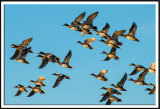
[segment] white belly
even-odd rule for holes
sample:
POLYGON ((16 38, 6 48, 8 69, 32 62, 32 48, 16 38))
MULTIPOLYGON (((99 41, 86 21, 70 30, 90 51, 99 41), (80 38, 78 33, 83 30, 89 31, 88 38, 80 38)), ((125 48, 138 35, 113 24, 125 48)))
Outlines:
POLYGON ((113 54, 109 54, 108 57, 113 58, 114 58, 114 55, 113 54))
POLYGON ((135 40, 135 38, 131 36, 127 36, 126 38, 130 40, 135 40))
POLYGON ((90 46, 86 45, 82 45, 87 48, 90 46))
POLYGON ((65 67, 69 67, 65 64, 60 65, 62 66, 65 67))
POLYGON ((112 40, 111 40, 108 42, 115 45, 116 43, 116 41, 112 40))
POLYGON ((142 82, 138 82, 135 84, 143 85, 143 83, 142 82))
POLYGON ((107 46, 114 47, 114 45, 112 44, 107 44, 109 45, 107 46))
POLYGON ((77 31, 77 29, 78 28, 74 27, 69 28, 75 31, 77 31))

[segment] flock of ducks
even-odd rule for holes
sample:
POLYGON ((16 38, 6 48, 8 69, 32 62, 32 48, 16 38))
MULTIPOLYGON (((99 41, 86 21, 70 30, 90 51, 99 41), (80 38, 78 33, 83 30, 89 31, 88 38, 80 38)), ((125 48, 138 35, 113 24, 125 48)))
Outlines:
MULTIPOLYGON (((133 23, 127 34, 123 34, 127 31, 126 30, 122 30, 116 31, 112 34, 112 36, 107 33, 110 27, 110 26, 107 22, 106 24, 101 31, 97 31, 97 26, 93 25, 93 20, 97 17, 98 13, 98 11, 88 16, 86 20, 81 23, 80 23, 83 19, 85 16, 86 12, 84 12, 77 17, 75 19, 70 25, 66 23, 62 26, 66 26, 72 30, 80 32, 82 37, 86 34, 90 34, 90 35, 94 34, 91 31, 91 30, 96 32, 98 36, 99 34, 103 39, 99 40, 99 41, 104 43, 108 46, 111 47, 111 51, 108 53, 102 50, 102 54, 106 54, 107 57, 103 61, 108 61, 113 58, 116 60, 119 60, 119 56, 116 53, 117 48, 121 48, 119 47, 123 45, 123 43, 118 41, 119 37, 120 36, 124 37, 130 40, 139 42, 140 40, 139 39, 135 37, 136 29, 137 31, 137 26, 135 22, 133 22, 133 23)), ((123 100, 122 99, 115 96, 113 94, 122 95, 122 93, 118 91, 127 91, 127 89, 123 88, 124 85, 127 79, 127 74, 126 72, 121 79, 116 85, 114 84, 109 85, 115 87, 113 88, 108 88, 102 87, 101 89, 107 90, 105 94, 104 92, 101 96, 103 96, 99 102, 108 101, 104 104, 108 105, 112 104, 113 101, 121 102, 123 100)), ((139 85, 149 85, 154 87, 152 89, 148 88, 144 89, 150 92, 147 94, 154 94, 156 85, 154 84, 144 82, 145 78, 145 77, 148 72, 153 73, 157 72, 156 71, 156 64, 152 63, 150 67, 148 68, 141 65, 136 65, 133 63, 131 63, 130 66, 134 66, 136 68, 128 75, 136 75, 138 72, 143 71, 138 77, 136 80, 135 80, 131 78, 127 80, 130 80, 139 85)), ((70 59, 72 55, 72 53, 70 49, 68 53, 62 62, 61 61, 60 57, 58 57, 51 53, 45 53, 41 51, 38 53, 37 57, 43 58, 42 59, 42 61, 39 67, 39 69, 41 69, 45 67, 48 63, 49 62, 56 63, 64 67, 72 69, 72 65, 69 64, 70 59)), ((22 43, 17 45, 13 44, 11 46, 12 48, 16 48, 14 55, 9 59, 13 60, 17 60, 19 62, 29 64, 29 61, 25 60, 28 53, 33 53, 30 46, 29 48, 28 46, 30 42, 31 42, 33 38, 30 38, 23 41, 22 42, 22 43)), ((27 86, 27 88, 31 88, 32 90, 27 97, 31 97, 32 96, 36 93, 38 92, 45 95, 45 91, 41 89, 41 86, 45 86, 47 85, 42 82, 47 79, 44 77, 38 77, 37 81, 30 80, 32 81, 29 81, 35 83, 35 87, 27 86)), ((102 81, 108 81, 108 78, 104 75, 109 71, 107 70, 100 70, 98 75, 91 73, 90 75, 102 81)), ((60 74, 53 73, 52 75, 56 75, 58 77, 57 78, 53 86, 53 88, 57 87, 63 79, 70 79, 70 77, 66 75, 60 73, 60 74)), ((78 43, 87 48, 92 49, 91 43, 95 41, 97 39, 95 38, 89 38, 85 40, 84 41, 84 42, 79 41, 75 42, 78 43)), ((14 87, 19 89, 15 96, 19 96, 23 91, 28 92, 28 91, 23 85, 19 84, 17 84, 19 85, 14 87)))

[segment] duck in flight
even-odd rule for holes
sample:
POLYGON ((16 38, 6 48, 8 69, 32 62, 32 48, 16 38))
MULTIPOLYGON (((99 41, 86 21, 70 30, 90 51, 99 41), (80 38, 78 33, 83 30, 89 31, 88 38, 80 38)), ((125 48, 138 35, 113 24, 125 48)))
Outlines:
POLYGON ((39 52, 38 54, 40 54, 36 56, 39 57, 43 58, 42 59, 41 65, 38 67, 41 69, 45 67, 48 63, 48 62, 57 63, 58 63, 59 60, 60 62, 60 58, 55 56, 54 54, 50 53, 39 52))
POLYGON ((115 85, 113 84, 109 85, 112 86, 118 90, 123 91, 128 91, 122 87, 124 86, 124 85, 126 81, 127 77, 127 73, 125 73, 121 80, 115 85))
POLYGON ((36 84, 36 85, 45 86, 47 85, 42 82, 47 79, 44 77, 38 77, 38 80, 36 81, 31 80, 28 82, 32 82, 36 84))
POLYGON ((83 43, 79 41, 75 43, 78 43, 87 48, 92 49, 94 48, 92 47, 91 46, 91 42, 93 42, 97 39, 95 38, 89 38, 85 40, 84 43, 83 43))
POLYGON ((14 87, 14 88, 18 88, 19 89, 16 94, 15 96, 19 96, 21 93, 25 91, 25 92, 29 92, 28 91, 23 85, 19 84, 17 84, 19 85, 14 87))
POLYGON ((41 86, 39 85, 34 86, 36 87, 27 86, 27 88, 31 88, 32 90, 27 97, 31 97, 32 96, 36 93, 38 92, 42 94, 45 94, 45 91, 41 89, 41 86))
POLYGON ((134 66, 136 68, 128 75, 134 75, 143 70, 145 70, 145 67, 139 64, 135 65, 134 63, 131 63, 130 66, 134 66))
POLYGON ((109 78, 105 77, 105 74, 109 71, 107 70, 100 70, 98 75, 96 75, 93 73, 89 74, 95 77, 100 80, 104 81, 108 81, 108 79, 109 78))
POLYGON ((59 65, 60 65, 64 67, 72 69, 72 66, 70 65, 69 64, 70 59, 72 55, 72 53, 70 49, 64 60, 62 61, 64 62, 61 62, 57 61, 59 65))
POLYGON ((61 82, 63 79, 70 79, 70 77, 63 74, 58 74, 54 73, 51 75, 55 75, 58 76, 58 77, 55 82, 53 86, 53 88, 57 87, 61 82))

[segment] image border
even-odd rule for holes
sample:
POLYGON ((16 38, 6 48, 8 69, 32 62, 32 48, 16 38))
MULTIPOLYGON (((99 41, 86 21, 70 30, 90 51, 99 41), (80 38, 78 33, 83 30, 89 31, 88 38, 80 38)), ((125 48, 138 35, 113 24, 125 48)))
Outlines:
POLYGON ((4 25, 5 14, 4 16, 5 9, 5 5, 8 4, 38 4, 36 5, 43 4, 45 5, 50 4, 48 5, 55 4, 66 4, 64 5, 71 4, 127 4, 151 4, 155 5, 155 25, 156 31, 155 29, 156 37, 156 42, 155 40, 156 46, 156 71, 157 69, 156 78, 156 89, 159 89, 159 56, 158 58, 159 54, 158 55, 159 51, 159 33, 158 35, 159 31, 159 14, 158 14, 159 9, 159 5, 158 1, 142 1, 144 2, 134 1, 125 2, 119 1, 80 1, 68 1, 64 2, 56 1, 31 1, 33 2, 27 1, 2 1, 1 4, 1 107, 4 108, 76 108, 74 107, 83 108, 125 108, 129 107, 134 108, 158 108, 159 106, 159 92, 160 91, 156 90, 156 96, 155 105, 110 105, 108 106, 104 105, 5 105, 4 102, 4 94, 5 90, 4 85, 4 75, 5 71, 4 66, 5 68, 4 60, 5 54, 4 49, 5 51, 4 40, 5 36, 4 32, 4 28, 5 24, 4 25))

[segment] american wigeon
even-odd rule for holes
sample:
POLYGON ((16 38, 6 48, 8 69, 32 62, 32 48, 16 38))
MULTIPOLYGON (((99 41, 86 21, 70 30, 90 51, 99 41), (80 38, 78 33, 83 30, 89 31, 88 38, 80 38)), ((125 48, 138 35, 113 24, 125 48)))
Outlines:
POLYGON ((120 31, 115 31, 112 36, 112 37, 109 38, 105 36, 101 37, 107 40, 105 42, 103 39, 99 40, 99 41, 103 42, 107 45, 111 47, 120 48, 119 46, 123 45, 123 43, 118 41, 119 36, 120 36, 127 30, 118 30, 120 31))
POLYGON ((116 60, 119 60, 119 56, 117 55, 116 54, 116 48, 114 47, 113 46, 110 52, 111 53, 107 53, 104 51, 103 50, 101 54, 106 54, 108 56, 103 60, 106 61, 107 61, 113 58, 116 60))
POLYGON ((105 93, 100 101, 101 102, 105 101, 107 99, 113 95, 113 94, 122 95, 122 93, 121 93, 115 89, 111 88, 107 88, 104 87, 100 88, 108 91, 105 93))
POLYGON ((36 85, 35 87, 27 86, 27 88, 31 88, 32 90, 27 97, 31 97, 32 96, 36 93, 38 92, 42 94, 45 94, 45 91, 41 89, 40 85, 36 85))
POLYGON ((41 65, 38 67, 41 69, 45 67, 48 63, 48 62, 57 63, 58 63, 59 60, 60 62, 60 58, 55 56, 54 54, 50 53, 39 52, 38 54, 40 54, 36 56, 39 57, 43 58, 42 59, 41 65), (42 56, 43 55, 45 56, 42 56))
POLYGON ((27 39, 21 42, 23 43, 19 45, 12 44, 12 46, 11 44, 12 48, 16 48, 16 50, 14 54, 10 59, 13 60, 15 59, 19 62, 29 64, 29 62, 25 59, 28 53, 33 53, 33 50, 32 52, 31 47, 28 47, 27 49, 28 44, 32 41, 33 38, 28 38, 30 39, 27 39))
POLYGON ((75 43, 79 43, 83 46, 90 49, 93 49, 93 47, 91 47, 91 42, 93 42, 97 39, 95 38, 89 38, 85 40, 84 43, 83 43, 79 41, 75 43))
POLYGON ((127 73, 125 73, 121 80, 115 85, 113 84, 109 85, 114 87, 118 90, 123 91, 128 91, 122 87, 124 86, 124 85, 127 78, 127 73))
POLYGON ((131 63, 130 66, 134 66, 136 68, 132 71, 133 72, 128 75, 134 75, 143 70, 145 70, 145 67, 139 64, 135 65, 134 63, 131 63))
POLYGON ((89 74, 95 77, 100 80, 104 81, 108 81, 108 79, 109 78, 105 77, 105 74, 109 71, 107 70, 100 70, 98 75, 96 75, 93 73, 89 74))
POLYGON ((84 22, 80 25, 83 27, 80 27, 88 30, 93 29, 97 29, 97 26, 93 26, 93 20, 97 17, 98 13, 98 11, 93 13, 87 17, 86 21, 82 21, 84 22))
POLYGON ((63 79, 70 79, 70 77, 63 74, 58 74, 54 73, 51 75, 55 75, 59 77, 57 78, 55 84, 54 82, 53 88, 57 87, 63 79))
POLYGON ((44 77, 38 77, 38 80, 36 81, 31 80, 28 82, 32 82, 36 84, 36 85, 45 86, 47 85, 43 83, 44 82, 42 81, 47 79, 44 77))
POLYGON ((70 49, 64 60, 62 61, 64 62, 59 62, 58 60, 58 64, 62 66, 67 68, 71 68, 72 70, 72 66, 70 65, 69 64, 70 59, 72 55, 72 53, 70 49))
POLYGON ((130 29, 129 30, 128 34, 122 35, 125 37, 130 40, 136 41, 139 42, 140 40, 139 39, 135 37, 136 29, 137 31, 137 26, 135 22, 134 21, 130 29))
POLYGON ((129 80, 134 82, 135 83, 139 85, 150 85, 147 83, 145 83, 144 79, 145 81, 145 77, 148 71, 148 69, 145 69, 139 76, 136 80, 133 80, 131 77, 129 80))
POLYGON ((29 92, 28 91, 23 85, 17 84, 19 85, 14 87, 14 88, 18 88, 19 89, 15 96, 19 96, 21 93, 25 91, 25 92, 29 92))
POLYGON ((72 25, 70 25, 66 23, 62 26, 66 26, 75 31, 77 31, 81 32, 82 31, 79 26, 81 23, 80 23, 83 19, 85 15, 85 12, 84 12, 77 17, 75 19, 71 24, 72 25))
POLYGON ((108 30, 109 30, 110 26, 107 22, 104 28, 103 26, 103 29, 100 31, 95 30, 97 29, 92 30, 95 31, 98 33, 97 35, 105 36, 106 38, 111 37, 111 36, 107 34, 108 30))

